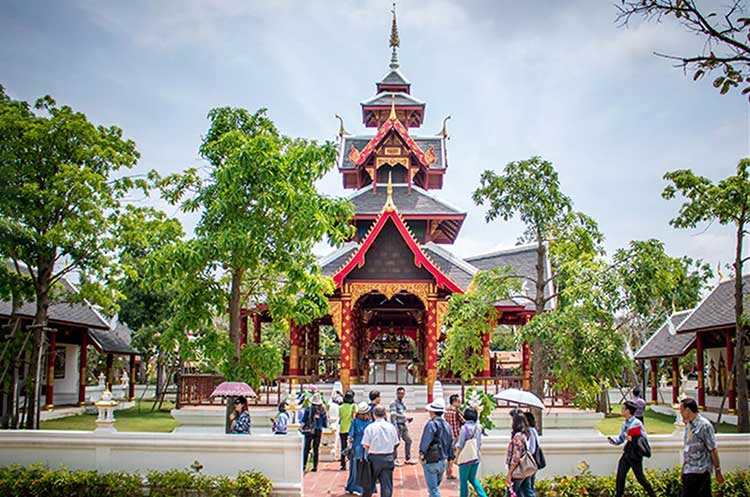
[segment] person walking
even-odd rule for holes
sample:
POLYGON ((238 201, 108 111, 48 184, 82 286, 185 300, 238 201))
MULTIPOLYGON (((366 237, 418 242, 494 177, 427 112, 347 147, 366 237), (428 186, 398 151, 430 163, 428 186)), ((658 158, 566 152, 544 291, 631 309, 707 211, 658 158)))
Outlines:
MULTIPOLYGON (((536 429, 536 425, 535 418, 531 412, 524 412, 528 427, 528 450, 533 455, 538 464, 537 451, 540 450, 538 431, 536 429)), ((536 473, 529 477, 529 481, 527 484, 527 489, 528 497, 535 497, 535 483, 536 473)))
POLYGON ((328 426, 327 414, 322 402, 321 393, 314 393, 310 400, 310 406, 304 412, 300 421, 301 425, 301 430, 304 435, 303 462, 303 472, 306 467, 311 449, 313 454, 312 463, 312 471, 316 473, 319 459, 319 450, 322 434, 322 430, 328 426))
POLYGON ((636 407, 635 418, 645 425, 644 419, 646 407, 646 402, 641 396, 641 390, 639 386, 635 386, 632 390, 633 399, 631 400, 636 407))
POLYGON ((477 424, 478 416, 477 411, 473 408, 469 407, 464 411, 463 416, 465 423, 460 429, 459 434, 455 442, 456 452, 455 456, 459 474, 459 479, 460 497, 468 497, 469 493, 469 484, 473 487, 479 497, 488 497, 482 486, 477 474, 481 458, 480 453, 482 434, 482 428, 477 424))
MULTIPOLYGON (((444 418, 451 428, 454 441, 454 453, 455 451, 455 443, 458 439, 460 429, 465 422, 460 409, 461 402, 459 394, 454 394, 449 397, 449 404, 444 414, 444 418)), ((456 478, 453 472, 453 466, 454 460, 449 459, 447 463, 446 476, 447 480, 455 480, 456 478)))
POLYGON ((511 490, 518 497, 530 497, 529 488, 530 479, 528 476, 517 478, 512 477, 514 472, 528 452, 528 425, 526 418, 522 412, 516 411, 513 415, 511 437, 506 453, 506 463, 508 470, 506 477, 506 484, 509 495, 511 490))
POLYGON ((272 425, 273 433, 277 435, 286 435, 288 430, 289 416, 287 412, 286 413, 287 403, 283 400, 278 407, 278 413, 276 417, 272 421, 272 425))
POLYGON ((697 402, 692 398, 686 398, 680 401, 680 414, 685 424, 682 474, 682 497, 711 497, 711 472, 714 471, 717 481, 723 484, 724 478, 721 470, 714 428, 706 418, 699 414, 697 402))
POLYGON ((234 410, 230 415, 230 432, 233 434, 250 434, 251 419, 248 410, 248 403, 246 397, 240 396, 235 398, 234 403, 234 410))
POLYGON ((650 497, 656 497, 656 494, 646 477, 643 471, 643 456, 638 442, 637 437, 644 437, 647 441, 647 435, 642 422, 635 417, 637 406, 631 401, 627 401, 622 405, 621 414, 625 419, 622 425, 620 433, 617 438, 608 437, 610 444, 615 445, 625 444, 622 455, 618 463, 616 478, 616 488, 615 497, 622 497, 624 493, 627 474, 631 468, 637 480, 641 485, 650 497))
POLYGON ((348 444, 349 432, 355 412, 354 397, 354 392, 350 390, 347 390, 343 397, 343 402, 339 408, 339 414, 340 418, 339 427, 340 455, 340 466, 339 470, 346 470, 346 457, 345 455, 348 444))
MULTIPOLYGON (((396 390, 396 399, 390 405, 390 420, 396 429, 400 439, 404 442, 405 464, 417 464, 411 458, 411 451, 412 441, 407 424, 412 422, 413 418, 406 416, 407 408, 404 401, 406 391, 404 387, 398 387, 396 390)), ((396 467, 401 465, 398 459, 398 455, 394 451, 395 463, 396 467)))
POLYGON ((368 403, 362 400, 357 406, 355 417, 352 421, 349 431, 349 438, 348 443, 351 448, 351 459, 349 465, 349 476, 345 488, 345 493, 363 495, 363 488, 357 485, 357 461, 364 458, 364 449, 362 445, 362 441, 365 429, 373 422, 368 403))
POLYGON ((425 407, 430 417, 423 431, 420 443, 420 458, 422 462, 424 476, 430 497, 441 497, 439 487, 446 468, 447 461, 453 459, 453 437, 451 428, 443 418, 446 407, 443 399, 439 397, 425 407))
POLYGON ((381 497, 392 497, 393 487, 394 451, 399 443, 398 434, 394 426, 386 421, 386 410, 384 406, 377 405, 373 411, 375 419, 373 423, 367 426, 364 432, 362 440, 362 447, 366 450, 372 469, 373 488, 364 488, 363 497, 370 497, 374 492, 375 481, 380 483, 381 497))

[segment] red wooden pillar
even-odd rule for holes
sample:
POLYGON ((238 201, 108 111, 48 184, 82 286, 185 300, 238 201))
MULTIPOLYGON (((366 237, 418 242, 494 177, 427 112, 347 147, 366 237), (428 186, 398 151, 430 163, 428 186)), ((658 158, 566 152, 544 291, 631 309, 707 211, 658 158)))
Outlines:
POLYGON ((49 335, 49 346, 46 391, 46 406, 49 410, 54 406, 54 367, 56 355, 56 330, 51 329, 48 331, 49 335))
POLYGON ((88 332, 84 332, 82 336, 79 359, 79 381, 78 402, 81 407, 85 404, 86 396, 87 374, 87 362, 88 332))
POLYGON ((261 343, 261 318, 260 314, 256 313, 253 316, 253 341, 256 345, 261 343))
POLYGON ((650 359, 651 371, 651 400, 653 404, 658 404, 658 363, 656 359, 650 359))
POLYGON ((680 381, 679 368, 679 358, 673 356, 672 361, 672 404, 675 405, 678 403, 680 381))
POLYGON ((319 368, 319 335, 320 327, 318 323, 314 323, 310 325, 311 339, 311 350, 309 354, 311 361, 310 372, 316 379, 318 374, 319 368))
POLYGON ((437 330, 436 296, 428 296, 426 328, 425 333, 426 337, 425 344, 425 360, 427 387, 427 396, 430 403, 433 401, 433 393, 434 383, 437 378, 437 346, 439 329, 437 330))
POLYGON ((728 390, 728 408, 730 412, 734 413, 736 409, 736 376, 732 374, 733 362, 733 354, 732 337, 730 332, 727 332, 725 336, 726 342, 726 353, 727 359, 726 363, 727 371, 727 383, 726 387, 728 390))
POLYGON ((351 314, 351 298, 342 298, 341 317, 341 329, 340 352, 340 377, 344 391, 350 387, 351 381, 352 359, 353 337, 353 332, 351 314))
POLYGON ((530 347, 529 342, 525 341, 522 347, 522 361, 523 389, 530 392, 530 347))
POLYGON ((136 379, 135 375, 136 369, 136 355, 131 355, 129 359, 129 387, 128 398, 131 402, 135 397, 135 387, 136 379))
POLYGON ((248 329, 248 319, 247 314, 242 313, 240 317, 240 348, 247 343, 248 329))
POLYGON ((105 374, 106 380, 106 389, 112 392, 113 372, 113 354, 107 354, 106 359, 106 370, 105 374))
POLYGON ((704 359, 704 355, 702 337, 701 333, 697 331, 696 336, 697 365, 698 373, 698 384, 697 388, 699 409, 705 409, 705 396, 704 359))

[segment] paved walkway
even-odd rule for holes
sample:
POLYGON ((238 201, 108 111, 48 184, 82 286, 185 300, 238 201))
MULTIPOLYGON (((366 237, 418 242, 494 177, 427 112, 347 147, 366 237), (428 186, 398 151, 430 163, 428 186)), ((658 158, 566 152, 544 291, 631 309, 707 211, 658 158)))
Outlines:
MULTIPOLYGON (((339 471, 339 461, 326 463, 320 462, 317 473, 309 472, 304 476, 304 497, 338 497, 348 495, 343 491, 348 477, 348 471, 339 471)), ((393 497, 423 497, 427 495, 427 490, 423 476, 421 464, 415 465, 403 465, 394 469, 394 490, 393 497)), ((409 414, 415 418, 410 425, 410 433, 413 439, 412 450, 412 458, 418 461, 418 450, 419 442, 423 428, 429 418, 427 413, 423 411, 409 414)), ((458 480, 444 480, 441 486, 442 497, 453 497, 458 495, 458 480)), ((404 455, 403 448, 399 446, 399 459, 403 460, 404 455)))

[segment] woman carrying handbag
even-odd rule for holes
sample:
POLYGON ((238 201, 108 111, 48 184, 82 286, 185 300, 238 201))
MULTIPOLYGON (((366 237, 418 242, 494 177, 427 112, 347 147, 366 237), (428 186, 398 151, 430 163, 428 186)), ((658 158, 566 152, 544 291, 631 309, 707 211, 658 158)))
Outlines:
POLYGON ((468 497, 469 493, 469 483, 474 489, 479 497, 488 497, 477 477, 481 456, 480 452, 482 433, 482 429, 477 423, 478 415, 476 410, 470 407, 464 411, 463 415, 465 423, 460 429, 456 446, 457 451, 456 458, 459 471, 460 497, 468 497))
POLYGON ((508 472, 506 478, 506 484, 508 489, 506 495, 520 497, 531 497, 531 492, 530 488, 531 478, 537 471, 537 466, 533 456, 528 449, 527 436, 528 438, 528 424, 526 418, 522 412, 518 412, 513 415, 511 439, 507 451, 506 461, 508 468, 508 472))

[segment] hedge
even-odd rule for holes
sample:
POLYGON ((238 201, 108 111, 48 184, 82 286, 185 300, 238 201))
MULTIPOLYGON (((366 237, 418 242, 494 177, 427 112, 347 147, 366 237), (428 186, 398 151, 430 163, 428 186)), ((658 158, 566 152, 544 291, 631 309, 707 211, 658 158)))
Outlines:
MULTIPOLYGON (((579 469, 579 474, 572 476, 558 476, 551 478, 536 480, 535 488, 537 497, 615 497, 615 476, 598 476, 591 474, 585 464, 579 469)), ((720 485, 712 478, 712 494, 724 497, 750 497, 750 470, 736 470, 724 474, 725 482, 720 485)), ((646 470, 645 472, 658 497, 681 497, 681 491, 680 466, 667 470, 646 470)), ((488 476, 482 481, 483 485, 488 497, 505 497, 505 474, 488 476)), ((645 491, 637 482, 631 470, 626 483, 625 497, 648 497, 645 491)))
POLYGON ((239 497, 270 497, 273 482, 260 473, 250 471, 242 472, 235 478, 202 475, 191 471, 172 470, 163 472, 151 471, 145 476, 123 472, 99 473, 95 471, 69 470, 65 468, 51 469, 41 465, 24 466, 14 465, 0 468, 0 496, 7 497, 202 497, 234 496, 239 497))

